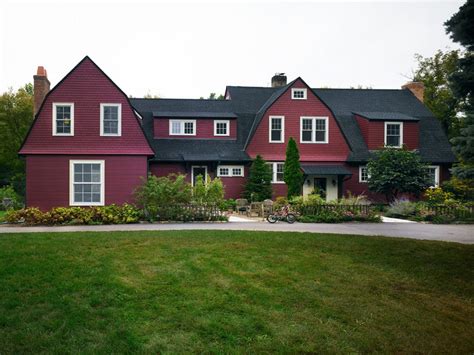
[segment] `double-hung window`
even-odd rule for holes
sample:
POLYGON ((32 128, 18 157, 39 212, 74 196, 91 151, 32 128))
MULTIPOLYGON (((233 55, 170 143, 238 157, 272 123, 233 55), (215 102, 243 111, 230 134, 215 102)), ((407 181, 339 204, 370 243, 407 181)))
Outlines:
POLYGON ((223 165, 219 166, 218 165, 217 174, 220 177, 243 177, 244 175, 244 167, 242 166, 221 166, 223 165))
POLYGON ((273 163, 269 163, 272 169, 272 183, 284 183, 284 163, 280 162, 271 162, 273 163))
POLYGON ((430 166, 428 168, 427 166, 427 171, 429 178, 431 188, 432 187, 438 187, 439 185, 439 166, 430 166))
POLYGON ((53 103, 53 115, 52 134, 55 136, 74 136, 74 103, 53 103))
POLYGON ((214 123, 214 135, 217 136, 229 136, 230 134, 230 124, 229 120, 215 120, 214 123))
POLYGON ((269 119, 269 142, 272 143, 284 143, 284 116, 270 116, 269 119))
POLYGON ((111 104, 101 103, 100 106, 100 136, 121 136, 121 104, 111 104))
POLYGON ((403 143, 403 123, 401 122, 385 122, 385 146, 388 147, 394 147, 398 148, 402 147, 403 143))
POLYGON ((291 92, 292 94, 292 99, 299 100, 305 100, 307 97, 307 89, 305 88, 292 88, 291 92))
POLYGON ((169 130, 169 134, 172 135, 187 135, 192 136, 196 135, 196 121, 194 120, 170 120, 169 130))
POLYGON ((70 206, 81 206, 104 205, 105 177, 104 178, 105 164, 104 160, 70 160, 70 206))
POLYGON ((328 143, 328 117, 301 117, 300 126, 300 143, 328 143))
POLYGON ((359 182, 363 183, 367 183, 369 178, 368 170, 367 166, 360 166, 359 169, 359 182))

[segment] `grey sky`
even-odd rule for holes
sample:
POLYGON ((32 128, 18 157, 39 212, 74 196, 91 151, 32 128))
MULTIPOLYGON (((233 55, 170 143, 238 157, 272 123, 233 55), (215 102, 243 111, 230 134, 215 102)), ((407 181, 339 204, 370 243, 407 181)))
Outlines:
POLYGON ((87 54, 128 94, 138 98, 148 92, 164 97, 184 97, 195 98, 207 95, 211 92, 223 93, 227 85, 268 86, 274 72, 286 72, 290 80, 300 75, 311 86, 347 87, 360 85, 378 88, 398 88, 415 67, 413 56, 416 52, 429 57, 438 49, 457 48, 445 33, 443 23, 462 5, 463 1, 433 2, 353 2, 257 3, 225 4, 221 2, 204 4, 132 2, 117 5, 112 2, 86 2, 78 5, 67 2, 47 3, 32 3, 0 0, 0 92, 30 82, 38 64, 45 66, 53 86, 80 60, 87 54))

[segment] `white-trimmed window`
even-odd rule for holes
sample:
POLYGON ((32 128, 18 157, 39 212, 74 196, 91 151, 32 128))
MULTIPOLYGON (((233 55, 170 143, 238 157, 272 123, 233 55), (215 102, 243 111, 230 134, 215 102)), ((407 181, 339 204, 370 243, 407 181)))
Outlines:
POLYGON ((367 183, 369 178, 368 170, 367 166, 360 166, 359 169, 359 182, 362 183, 367 183))
POLYGON ((100 103, 100 136, 121 136, 121 127, 122 115, 121 104, 107 103, 100 103))
POLYGON ((431 187, 438 187, 439 185, 440 171, 439 166, 428 166, 427 169, 428 175, 430 179, 431 187))
POLYGON ((306 100, 307 98, 307 89, 305 88, 293 88, 291 89, 292 99, 299 100, 306 100))
POLYGON ((104 205, 105 177, 105 160, 70 160, 70 206, 83 206, 104 205))
POLYGON ((187 135, 192 136, 196 135, 196 121, 194 120, 170 120, 169 127, 169 134, 172 135, 187 135))
POLYGON ((402 147, 403 143, 403 123, 401 122, 385 122, 385 137, 384 141, 386 147, 394 147, 398 148, 402 147))
POLYGON ((53 136, 74 136, 74 103, 53 103, 52 132, 53 136))
POLYGON ((300 143, 328 143, 328 129, 329 131, 328 122, 328 117, 300 117, 300 143))
POLYGON ((228 120, 214 120, 214 135, 217 136, 229 136, 230 134, 230 121, 228 120))
POLYGON ((283 178, 284 170, 284 163, 282 162, 270 162, 272 163, 268 163, 272 168, 272 183, 284 183, 284 176, 283 178))
POLYGON ((220 177, 243 177, 244 175, 244 168, 243 166, 225 165, 227 166, 219 165, 217 169, 217 176, 220 177))
POLYGON ((269 142, 272 143, 284 143, 284 116, 270 116, 269 119, 269 142))

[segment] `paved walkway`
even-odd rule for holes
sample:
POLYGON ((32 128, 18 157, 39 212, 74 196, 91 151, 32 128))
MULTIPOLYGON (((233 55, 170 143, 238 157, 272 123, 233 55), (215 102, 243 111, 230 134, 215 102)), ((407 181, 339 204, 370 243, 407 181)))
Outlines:
POLYGON ((437 225, 417 223, 358 223, 324 224, 296 223, 291 225, 284 222, 273 224, 265 222, 253 222, 239 223, 232 222, 228 223, 185 223, 145 224, 117 225, 77 226, 43 227, 27 227, 0 225, 0 238, 3 233, 40 232, 67 232, 90 231, 130 231, 191 230, 195 229, 204 230, 244 230, 267 231, 283 231, 344 234, 365 235, 375 235, 391 237, 404 237, 414 239, 420 239, 455 242, 467 244, 474 244, 474 225, 437 225))

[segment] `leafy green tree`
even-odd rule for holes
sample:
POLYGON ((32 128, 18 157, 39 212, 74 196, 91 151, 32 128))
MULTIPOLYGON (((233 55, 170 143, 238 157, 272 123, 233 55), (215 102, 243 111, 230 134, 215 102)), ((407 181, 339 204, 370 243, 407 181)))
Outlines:
POLYGON ((430 186, 429 178, 427 173, 426 166, 422 163, 418 154, 407 149, 387 148, 375 152, 375 157, 369 161, 367 165, 369 175, 368 184, 369 190, 378 193, 385 195, 387 202, 391 202, 397 198, 402 193, 410 193, 417 196, 430 186))
POLYGON ((295 196, 299 196, 301 193, 301 189, 303 182, 303 174, 301 170, 300 161, 299 162, 300 157, 297 145, 294 139, 291 137, 289 140, 286 151, 286 158, 284 166, 284 180, 288 187, 288 193, 287 195, 288 199, 295 196))
POLYGON ((207 183, 205 183, 203 176, 199 175, 196 179, 193 189, 193 201, 199 204, 206 204, 217 205, 221 203, 224 199, 224 188, 222 182, 220 178, 211 179, 209 175, 207 177, 207 183))
POLYGON ((272 176, 272 172, 271 168, 260 155, 257 155, 252 164, 250 168, 249 175, 245 188, 245 196, 248 200, 253 201, 262 201, 266 199, 270 199, 272 196, 272 188, 271 184, 272 176))
MULTIPOLYGON (((215 94, 217 93, 210 93, 207 99, 212 100, 223 100, 225 99, 224 95, 220 94, 220 95, 215 94)), ((204 99, 205 98, 201 96, 200 99, 204 99)))
POLYGON ((453 50, 444 52, 439 49, 432 57, 426 57, 426 58, 416 53, 415 57, 418 63, 418 67, 414 73, 413 81, 423 82, 425 87, 424 96, 424 102, 427 106, 441 123, 447 135, 451 136, 456 133, 459 127, 457 115, 461 108, 461 101, 454 93, 450 85, 450 77, 456 72, 461 55, 460 50, 453 50))
POLYGON ((33 88, 32 84, 27 84, 15 92, 11 89, 0 96, 0 182, 6 183, 11 182, 14 186, 16 191, 24 196, 24 186, 25 166, 24 161, 18 157, 18 151, 33 121, 33 88))
POLYGON ((474 111, 468 111, 463 119, 463 125, 458 136, 454 137, 451 141, 453 145, 453 150, 461 162, 452 169, 452 173, 461 180, 468 179, 474 180, 474 111))

